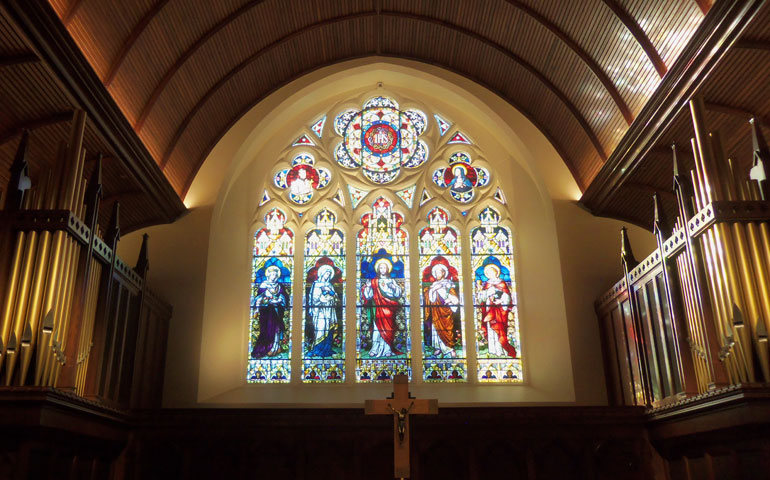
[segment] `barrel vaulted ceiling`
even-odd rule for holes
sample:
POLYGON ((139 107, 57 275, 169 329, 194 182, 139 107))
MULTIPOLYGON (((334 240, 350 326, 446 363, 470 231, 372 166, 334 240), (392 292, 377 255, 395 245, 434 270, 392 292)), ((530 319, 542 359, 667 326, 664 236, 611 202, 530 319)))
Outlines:
POLYGON ((177 192, 183 196, 206 155, 231 124, 255 103, 286 83, 321 66, 353 58, 375 55, 408 58, 444 67, 488 87, 526 114, 555 143, 582 190, 589 184, 703 19, 710 2, 687 0, 583 0, 579 1, 505 0, 476 1, 394 0, 229 0, 225 1, 147 0, 142 1, 50 0, 61 20, 177 192))
MULTIPOLYGON (((253 106, 283 85, 317 68, 355 58, 374 56, 405 58, 443 67, 487 87, 527 116, 553 142, 584 194, 583 202, 594 211, 648 226, 651 222, 650 192, 664 190, 663 203, 671 210, 674 204, 670 194, 670 162, 665 141, 687 145, 690 133, 681 101, 667 114, 661 106, 680 89, 682 98, 693 93, 677 85, 692 81, 688 71, 703 63, 714 81, 702 88, 717 125, 737 132, 726 145, 740 154, 746 147, 746 117, 755 114, 770 119, 770 109, 761 85, 768 66, 770 10, 763 0, 336 0, 37 0, 32 8, 17 0, 8 0, 10 20, 2 34, 3 69, 17 76, 15 89, 24 91, 23 82, 33 73, 45 81, 52 75, 33 61, 40 47, 13 36, 20 30, 43 36, 54 27, 61 29, 93 72, 88 72, 105 95, 112 98, 121 118, 141 147, 131 150, 157 166, 166 197, 155 195, 157 204, 166 203, 169 192, 183 199, 204 159, 228 128, 253 106), (729 50, 717 68, 708 63, 712 51, 729 50), (734 89, 736 75, 752 79, 753 85, 734 89), (653 138, 644 130, 658 122, 661 126, 653 138), (634 169, 620 168, 634 156, 634 169)), ((64 130, 72 108, 48 89, 39 94, 28 90, 17 121, 0 125, 0 161, 10 157, 12 139, 23 126, 49 132, 64 130)), ((127 173, 114 166, 111 198, 140 203, 153 179, 150 171, 138 185, 118 181, 127 173)), ((133 227, 171 219, 171 213, 152 215, 141 212, 132 221, 133 227)), ((92 149, 105 147, 94 132, 92 149)))

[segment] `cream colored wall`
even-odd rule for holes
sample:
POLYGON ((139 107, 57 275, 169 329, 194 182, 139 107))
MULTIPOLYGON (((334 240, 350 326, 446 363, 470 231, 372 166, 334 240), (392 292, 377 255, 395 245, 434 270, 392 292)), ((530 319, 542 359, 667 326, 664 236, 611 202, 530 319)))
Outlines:
MULTIPOLYGON (((315 406, 358 406, 366 398, 382 397, 391 390, 388 385, 247 385, 245 379, 252 218, 263 187, 278 155, 296 135, 298 129, 340 100, 374 89, 379 81, 396 94, 414 98, 459 121, 494 166, 508 197, 515 238, 525 385, 499 386, 466 384, 422 385, 417 380, 410 390, 417 395, 437 397, 442 404, 559 403, 603 404, 606 400, 597 325, 592 306, 593 299, 620 277, 618 222, 591 216, 575 205, 580 192, 564 164, 547 140, 526 118, 495 95, 465 79, 434 67, 407 61, 363 59, 323 68, 282 88, 249 112, 228 132, 203 165, 185 200, 192 212, 172 225, 151 227, 151 286, 174 305, 163 402, 168 406, 304 405, 315 406)), ((652 236, 633 226, 629 229, 639 258, 651 250, 652 236)), ((138 249, 139 231, 122 241, 120 254, 132 259, 138 249)))

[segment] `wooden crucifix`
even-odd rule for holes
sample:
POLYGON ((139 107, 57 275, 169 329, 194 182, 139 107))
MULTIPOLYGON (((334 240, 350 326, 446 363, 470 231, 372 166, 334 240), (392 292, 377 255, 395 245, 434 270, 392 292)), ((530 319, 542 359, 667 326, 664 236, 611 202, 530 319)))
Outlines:
POLYGON ((438 414, 438 399, 417 399, 410 396, 408 389, 408 377, 404 375, 396 375, 393 381, 395 390, 391 396, 383 400, 365 400, 365 414, 388 414, 394 416, 394 478, 410 479, 409 434, 409 416, 413 414, 438 414))

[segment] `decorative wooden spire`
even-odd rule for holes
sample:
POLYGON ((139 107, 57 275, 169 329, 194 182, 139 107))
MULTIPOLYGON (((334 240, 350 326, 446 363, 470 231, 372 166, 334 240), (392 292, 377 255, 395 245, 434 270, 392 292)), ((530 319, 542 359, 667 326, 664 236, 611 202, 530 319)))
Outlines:
POLYGON ((763 200, 768 201, 766 163, 770 162, 770 149, 762 133, 761 128, 755 118, 751 117, 750 122, 752 129, 753 157, 753 166, 750 171, 750 180, 756 180, 759 184, 759 189, 763 200))
POLYGON ((117 201, 114 203, 109 226, 105 236, 105 242, 112 247, 116 245, 120 238, 119 214, 120 206, 119 202, 117 201))
POLYGON ((85 220, 87 225, 92 229, 96 224, 98 215, 100 200, 102 196, 103 187, 102 186, 102 154, 100 153, 97 157, 95 166, 88 183, 88 186, 85 193, 86 213, 85 220))
POLYGON ((672 228, 667 218, 665 211, 662 206, 657 192, 653 193, 654 213, 654 230, 660 233, 663 239, 664 240, 668 238, 672 232, 672 228))
POLYGON ((621 252, 621 257, 622 261, 626 266, 629 271, 638 265, 638 263, 635 258, 632 251, 628 237, 627 231, 626 227, 621 227, 621 241, 622 245, 621 252))
POLYGON ((143 278, 146 278, 146 273, 149 269, 148 250, 148 243, 149 235, 145 233, 143 236, 142 244, 140 250, 136 265, 134 268, 135 272, 143 278))
POLYGON ((10 178, 8 186, 9 190, 5 209, 9 211, 21 210, 26 192, 31 186, 31 180, 29 176, 27 157, 27 153, 29 138, 29 131, 24 130, 12 165, 10 169, 10 178))

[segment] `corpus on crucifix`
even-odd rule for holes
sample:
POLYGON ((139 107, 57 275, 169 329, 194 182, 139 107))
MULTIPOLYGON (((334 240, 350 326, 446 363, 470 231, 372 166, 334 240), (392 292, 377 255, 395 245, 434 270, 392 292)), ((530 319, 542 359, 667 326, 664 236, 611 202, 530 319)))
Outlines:
POLYGON ((365 400, 365 414, 388 414, 393 415, 394 421, 394 478, 406 479, 410 477, 409 448, 409 416, 413 414, 436 414, 438 410, 438 399, 417 399, 410 396, 408 389, 408 377, 404 375, 396 375, 393 380, 394 390, 392 396, 382 400, 365 400))

